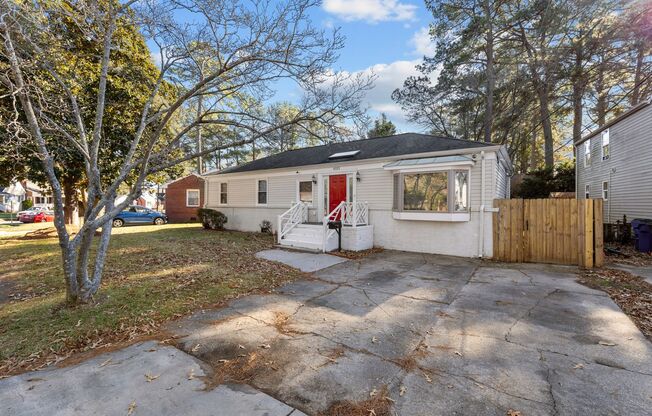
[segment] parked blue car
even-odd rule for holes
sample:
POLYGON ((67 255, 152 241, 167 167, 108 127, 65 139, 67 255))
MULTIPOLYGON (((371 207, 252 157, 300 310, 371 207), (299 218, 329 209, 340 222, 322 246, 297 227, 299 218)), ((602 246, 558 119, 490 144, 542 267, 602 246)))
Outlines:
POLYGON ((126 224, 147 224, 162 225, 168 223, 168 217, 162 213, 150 209, 142 206, 133 205, 135 206, 130 206, 119 214, 113 219, 113 227, 121 227, 126 224))

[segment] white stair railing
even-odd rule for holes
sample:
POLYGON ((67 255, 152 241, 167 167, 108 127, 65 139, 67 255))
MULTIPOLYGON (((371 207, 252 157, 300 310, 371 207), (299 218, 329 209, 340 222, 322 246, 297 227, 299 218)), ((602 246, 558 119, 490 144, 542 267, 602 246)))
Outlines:
POLYGON ((336 232, 336 230, 328 228, 328 222, 337 220, 341 221, 343 225, 355 227, 359 225, 369 225, 369 211, 367 202, 350 202, 342 201, 327 215, 322 219, 323 232, 322 251, 326 252, 327 243, 336 232))
POLYGON ((293 205, 290 209, 278 216, 278 243, 280 244, 282 239, 294 228, 299 224, 307 222, 308 218, 308 204, 303 202, 299 202, 293 205))

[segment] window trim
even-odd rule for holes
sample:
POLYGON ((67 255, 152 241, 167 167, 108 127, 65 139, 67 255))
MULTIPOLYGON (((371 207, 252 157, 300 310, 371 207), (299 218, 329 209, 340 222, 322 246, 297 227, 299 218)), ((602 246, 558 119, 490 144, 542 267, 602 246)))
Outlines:
POLYGON ((305 180, 299 179, 297 179, 296 184, 296 203, 301 202, 300 191, 300 183, 303 182, 310 182, 311 184, 311 196, 312 200, 306 204, 310 207, 314 206, 315 196, 314 187, 318 185, 318 184, 313 183, 312 179, 305 180))
POLYGON ((584 144, 585 149, 584 152, 584 166, 587 167, 591 166, 591 140, 589 137, 584 144))
POLYGON ((425 220, 436 220, 438 219, 450 221, 467 221, 470 219, 471 205, 471 169, 454 166, 436 169, 426 169, 418 171, 407 170, 405 171, 401 170, 394 173, 392 181, 393 202, 392 210, 394 219, 418 219, 414 216, 421 216, 425 220), (403 208, 405 195, 404 192, 404 175, 408 175, 438 173, 447 172, 448 191, 447 196, 448 211, 430 211, 406 210, 403 208), (467 207, 465 211, 454 211, 455 197, 455 173, 464 171, 467 175, 467 207), (398 177, 398 191, 394 186, 397 175, 398 177), (393 193, 397 191, 398 196, 393 193))
POLYGON ((200 207, 201 205, 201 196, 200 189, 192 188, 188 188, 190 189, 186 189, 186 207, 200 207), (197 205, 193 205, 189 204, 188 197, 190 192, 197 192, 197 205))
POLYGON ((601 159, 604 160, 608 160, 610 157, 610 138, 609 129, 608 129, 604 131, 603 130, 601 137, 601 159), (607 152, 606 157, 604 151, 606 146, 607 152))
POLYGON ((218 185, 218 196, 217 205, 224 206, 228 205, 228 182, 219 182, 218 185), (224 193, 226 196, 226 202, 222 203, 222 197, 221 199, 222 193, 222 184, 226 185, 226 192, 224 193))
POLYGON ((590 184, 585 184, 585 199, 590 199, 590 184))
MULTIPOLYGON (((269 202, 269 180, 266 178, 257 178, 255 182, 256 186, 255 187, 255 205, 258 206, 267 206, 269 202), (259 200, 259 194, 262 193, 259 189, 259 183, 263 181, 266 183, 265 192, 265 198, 266 202, 264 203, 260 203, 259 200)), ((227 188, 227 194, 228 192, 228 186, 227 188)), ((228 200, 228 194, 227 196, 227 202, 228 200)))
POLYGON ((609 195, 609 182, 607 181, 603 181, 602 184, 602 197, 603 201, 608 201, 609 195), (605 184, 607 185, 605 190, 605 184), (605 198, 605 193, 606 191, 606 196, 605 198))

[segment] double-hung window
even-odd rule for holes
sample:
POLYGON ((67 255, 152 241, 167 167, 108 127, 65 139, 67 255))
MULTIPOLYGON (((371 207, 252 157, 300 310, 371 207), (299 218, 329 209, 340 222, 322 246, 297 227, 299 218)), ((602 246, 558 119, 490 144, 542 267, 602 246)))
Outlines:
POLYGON ((585 199, 590 199, 590 184, 585 184, 585 199))
POLYGON ((608 200, 609 186, 608 181, 607 183, 606 181, 602 183, 602 196, 603 200, 607 201, 608 200))
POLYGON ((422 172, 414 173, 408 172, 394 174, 394 210, 401 212, 451 213, 469 212, 469 170, 447 170, 445 171, 422 172))
POLYGON ((609 131, 608 129, 602 132, 602 148, 601 146, 602 152, 602 160, 606 160, 609 159, 610 155, 609 140, 609 131))
POLYGON ((197 189, 187 189, 186 192, 186 206, 189 207, 199 207, 200 203, 200 191, 197 189))
POLYGON ((228 203, 228 189, 227 184, 226 182, 222 182, 221 184, 220 182, 220 191, 219 195, 220 199, 220 204, 225 205, 228 203))
POLYGON ((257 204, 260 205, 266 205, 267 203, 267 180, 258 180, 257 183, 257 204))
POLYGON ((586 166, 590 166, 591 162, 591 139, 587 139, 584 144, 584 165, 586 166))
POLYGON ((313 181, 301 181, 298 183, 299 201, 302 202, 312 204, 313 202, 313 181))

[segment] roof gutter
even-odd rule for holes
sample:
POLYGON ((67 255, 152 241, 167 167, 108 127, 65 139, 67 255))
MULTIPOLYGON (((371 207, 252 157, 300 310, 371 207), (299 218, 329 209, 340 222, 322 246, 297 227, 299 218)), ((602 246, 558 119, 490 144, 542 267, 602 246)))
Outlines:
POLYGON ((591 132, 574 143, 575 147, 581 144, 587 140, 595 136, 599 133, 609 128, 615 124, 625 119, 652 104, 652 101, 649 101, 641 103, 620 115, 612 119, 606 123, 602 126, 591 132))

